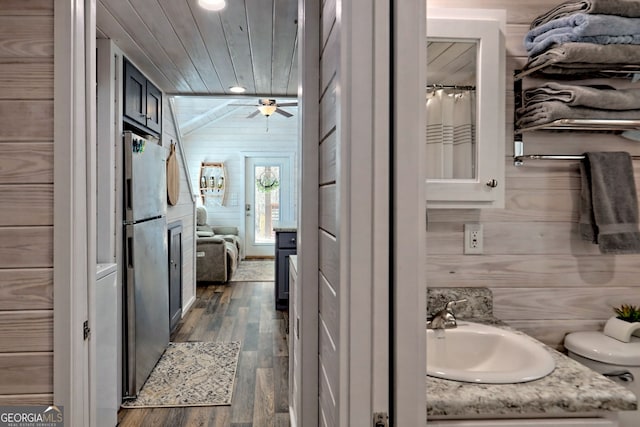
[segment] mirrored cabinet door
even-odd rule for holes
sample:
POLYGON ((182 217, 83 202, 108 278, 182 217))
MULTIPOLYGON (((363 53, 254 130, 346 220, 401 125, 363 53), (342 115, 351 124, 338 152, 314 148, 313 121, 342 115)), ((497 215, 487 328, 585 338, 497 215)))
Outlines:
POLYGON ((478 45, 477 41, 462 41, 439 38, 427 38, 427 81, 426 100, 427 122, 426 133, 427 179, 476 179, 477 159, 475 131, 476 111, 476 98, 475 94, 478 45))
POLYGON ((426 65, 427 85, 425 94, 427 115, 426 136, 426 195, 429 208, 469 208, 504 207, 505 85, 504 10, 483 10, 481 14, 474 10, 455 10, 455 17, 447 16, 453 12, 446 9, 427 9, 427 61, 426 65))

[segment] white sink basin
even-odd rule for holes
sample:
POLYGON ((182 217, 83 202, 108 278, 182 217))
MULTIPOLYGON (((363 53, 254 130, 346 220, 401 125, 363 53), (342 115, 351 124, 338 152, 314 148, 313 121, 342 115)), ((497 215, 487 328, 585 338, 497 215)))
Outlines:
POLYGON ((501 328, 470 322, 458 321, 458 328, 442 330, 427 330, 427 375, 445 379, 467 382, 501 384, 526 382, 541 378, 551 373, 555 367, 555 363, 551 355, 543 346, 532 339, 501 328))

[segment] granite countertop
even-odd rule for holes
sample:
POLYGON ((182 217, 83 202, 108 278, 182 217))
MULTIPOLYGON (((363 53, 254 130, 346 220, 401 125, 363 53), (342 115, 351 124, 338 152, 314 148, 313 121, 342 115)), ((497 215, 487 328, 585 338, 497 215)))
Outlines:
MULTIPOLYGON (((556 369, 546 377, 530 382, 515 384, 478 384, 453 381, 426 376, 427 398, 427 417, 432 418, 448 417, 467 418, 494 416, 511 416, 515 418, 525 415, 530 416, 537 414, 549 416, 569 417, 573 414, 580 413, 627 410, 635 410, 637 403, 636 397, 632 392, 559 352, 535 340, 550 352, 556 363, 556 369)), ((501 328, 509 329, 521 335, 534 339, 523 333, 513 329, 492 316, 491 298, 477 298, 478 294, 473 294, 467 301, 483 301, 479 304, 472 304, 465 310, 469 314, 476 314, 466 320, 481 323, 488 323, 501 328)), ((433 294, 428 297, 432 302, 447 299, 459 299, 465 295, 446 296, 433 294)))
POLYGON ((277 223, 273 226, 273 230, 277 232, 297 232, 297 224, 294 222, 284 222, 280 223, 277 223))

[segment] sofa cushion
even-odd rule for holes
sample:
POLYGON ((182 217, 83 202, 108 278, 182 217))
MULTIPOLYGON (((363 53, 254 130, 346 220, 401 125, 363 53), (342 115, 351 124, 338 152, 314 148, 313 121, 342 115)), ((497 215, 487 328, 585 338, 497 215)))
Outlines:
POLYGON ((237 235, 226 234, 224 235, 216 234, 216 236, 218 236, 222 238, 226 241, 234 244, 239 247, 239 239, 237 235))
POLYGON ((212 236, 199 237, 197 240, 197 244, 203 243, 207 243, 209 242, 217 244, 225 243, 225 240, 218 236, 212 236))
POLYGON ((206 208, 202 207, 197 207, 196 210, 196 224, 199 226, 206 225, 207 223, 207 212, 206 208))
POLYGON ((210 226, 205 224, 206 225, 197 225, 196 227, 196 231, 206 231, 213 232, 213 230, 210 226))
POLYGON ((197 237, 213 237, 214 235, 213 231, 199 230, 197 230, 196 233, 197 237))
POLYGON ((233 235, 237 236, 239 233, 238 227, 232 226, 212 226, 213 231, 217 234, 224 235, 233 235))

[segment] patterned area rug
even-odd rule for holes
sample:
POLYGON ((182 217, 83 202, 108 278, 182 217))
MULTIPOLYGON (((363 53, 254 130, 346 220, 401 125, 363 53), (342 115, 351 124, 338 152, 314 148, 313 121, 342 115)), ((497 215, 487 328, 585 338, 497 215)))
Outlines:
POLYGON ((232 397, 240 347, 240 342, 223 343, 219 342, 185 342, 175 343, 171 342, 149 377, 139 394, 137 399, 122 403, 123 408, 206 406, 230 405, 232 397))
POLYGON ((242 260, 232 277, 230 281, 232 282, 245 281, 275 281, 275 260, 242 260))

